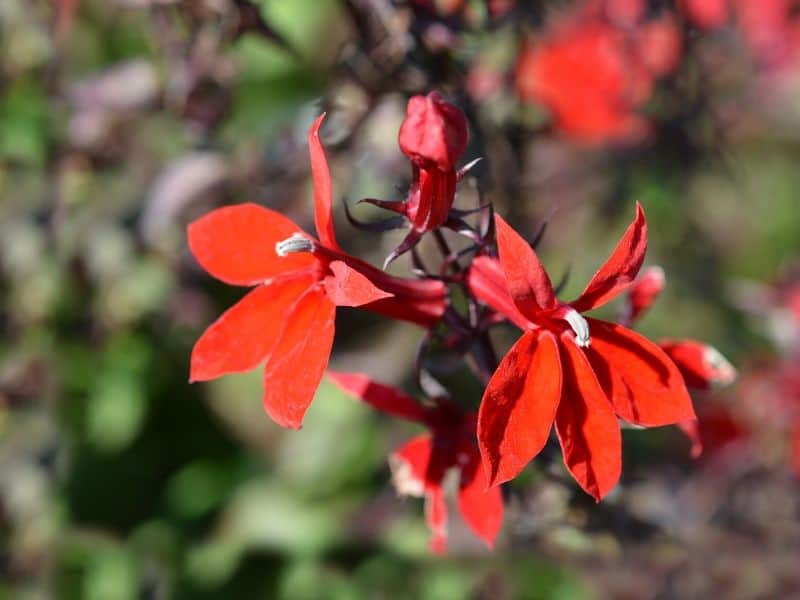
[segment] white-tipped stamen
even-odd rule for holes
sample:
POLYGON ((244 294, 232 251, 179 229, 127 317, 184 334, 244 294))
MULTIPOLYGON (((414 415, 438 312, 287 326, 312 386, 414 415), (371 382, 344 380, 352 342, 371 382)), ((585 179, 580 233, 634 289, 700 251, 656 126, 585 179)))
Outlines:
POLYGON ((309 252, 313 251, 314 246, 313 241, 309 239, 300 233, 295 233, 290 237, 275 244, 275 250, 278 256, 285 257, 291 253, 309 252))
POLYGON ((570 308, 565 313, 563 317, 571 327, 575 334, 575 340, 577 345, 584 348, 590 346, 590 334, 589 325, 585 318, 580 313, 574 309, 570 308))

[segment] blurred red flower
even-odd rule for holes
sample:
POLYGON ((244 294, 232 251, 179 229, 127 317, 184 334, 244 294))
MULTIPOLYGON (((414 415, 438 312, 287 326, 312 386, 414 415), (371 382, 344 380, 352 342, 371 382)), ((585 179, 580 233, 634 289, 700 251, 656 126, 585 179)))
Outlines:
POLYGON ((736 20, 751 51, 762 66, 769 68, 778 68, 797 64, 800 53, 800 18, 798 14, 799 3, 795 0, 731 0, 734 9, 736 20))
POLYGON ((701 29, 709 30, 717 28, 725 25, 728 19, 728 0, 678 0, 677 6, 695 26, 701 29))
POLYGON ((523 101, 543 104, 551 113, 556 125, 564 134, 576 142, 589 145, 640 141, 649 131, 648 121, 636 111, 650 97, 656 78, 665 75, 676 67, 681 51, 681 40, 676 25, 667 17, 642 23, 645 12, 642 1, 609 1, 589 2, 552 23, 542 36, 528 38, 520 52, 516 68, 516 87, 523 101))
POLYGON ((447 535, 447 509, 442 484, 447 471, 453 468, 459 470, 460 480, 458 498, 459 510, 469 528, 491 548, 502 524, 503 512, 502 494, 499 487, 489 487, 482 465, 476 441, 476 415, 467 413, 444 398, 435 399, 433 406, 424 407, 401 391, 373 381, 361 374, 330 372, 330 376, 342 389, 383 412, 424 425, 431 432, 413 438, 391 454, 390 461, 395 486, 399 494, 426 497, 426 519, 432 532, 431 551, 438 553, 445 552, 447 535))

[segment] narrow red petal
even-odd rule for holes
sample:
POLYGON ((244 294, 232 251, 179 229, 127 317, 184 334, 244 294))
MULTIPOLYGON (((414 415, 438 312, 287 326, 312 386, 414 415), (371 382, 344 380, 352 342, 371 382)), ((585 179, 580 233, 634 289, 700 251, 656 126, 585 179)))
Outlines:
POLYGON ((447 509, 441 484, 449 464, 442 460, 441 452, 437 454, 433 438, 427 433, 414 438, 399 448, 390 455, 390 464, 394 486, 399 494, 425 498, 425 511, 426 521, 432 533, 430 547, 432 552, 440 554, 446 552, 446 536, 447 509))
POLYGON ((299 429, 306 411, 312 401, 328 362, 334 335, 335 306, 321 290, 311 289, 295 306, 284 327, 279 340, 266 362, 263 378, 264 384, 263 404, 266 411, 274 421, 284 427, 299 429))
POLYGON ((637 202, 635 219, 628 228, 611 255, 592 278, 579 298, 570 303, 579 312, 587 311, 607 303, 625 289, 636 277, 645 257, 647 246, 647 226, 642 206, 637 202))
POLYGON ((357 373, 333 372, 329 370, 328 375, 343 391, 351 394, 375 408, 381 412, 420 423, 426 423, 428 411, 413 398, 394 388, 371 380, 368 376, 357 373))
POLYGON ((499 261, 495 258, 483 255, 474 258, 468 273, 467 280, 470 291, 477 299, 486 304, 524 330, 528 327, 529 321, 519 310, 514 303, 508 291, 508 284, 499 261))
POLYGON ((336 242, 332 214, 332 185, 330 172, 325 152, 319 138, 319 130, 325 117, 324 112, 312 125, 308 133, 308 139, 314 192, 315 210, 315 223, 320 242, 328 248, 338 250, 340 245, 336 242))
POLYGON ((703 449, 703 445, 699 427, 699 423, 697 419, 692 419, 690 420, 683 421, 676 423, 677 427, 681 430, 691 443, 690 454, 691 458, 696 459, 702 455, 703 449))
POLYGON ((488 487, 488 481, 478 453, 474 451, 461 454, 466 459, 461 466, 461 476, 458 497, 459 510, 466 523, 475 534, 486 543, 490 549, 494 547, 494 542, 501 528, 504 510, 501 490, 500 486, 488 487))
POLYGON ((669 357, 675 364, 681 373, 688 387, 703 390, 707 390, 717 386, 730 385, 737 378, 737 371, 716 349, 711 346, 695 340, 661 340, 658 345, 669 357))
POLYGON ((618 482, 621 472, 621 434, 617 419, 583 351, 576 346, 569 333, 563 333, 560 343, 563 374, 563 397, 556 414, 556 429, 563 453, 566 466, 582 488, 599 502, 618 482))
POLYGON ((667 425, 695 418, 693 406, 682 376, 675 364, 657 345, 635 332, 620 325, 588 318, 591 332, 591 346, 587 350, 587 354, 600 382, 619 416, 629 422, 643 426, 658 426, 667 425))
POLYGON ((433 488, 426 494, 425 511, 426 521, 431 531, 430 549, 433 554, 442 554, 446 553, 447 535, 447 508, 444 495, 444 490, 440 487, 433 488))
POLYGON ((539 312, 556 308, 558 304, 551 282, 544 268, 534 251, 526 241, 497 214, 495 220, 497 232, 497 241, 501 265, 506 277, 511 298, 522 313, 526 316, 531 317, 539 312))
POLYGON ((288 281, 277 280, 270 284, 255 288, 218 318, 202 335, 194 346, 191 357, 190 382, 210 380, 225 374, 246 371, 255 367, 265 358, 278 339, 280 328, 274 325, 283 321, 297 301, 312 282, 310 278, 288 281))
POLYGON ((358 307, 379 300, 391 297, 394 295, 380 289, 365 276, 342 261, 337 260, 330 263, 329 267, 333 274, 325 277, 323 281, 328 298, 337 306, 358 307))
POLYGON ((488 384, 479 409, 477 433, 479 446, 484 466, 490 485, 496 485, 514 478, 539 452, 545 444, 549 435, 561 394, 561 368, 555 338, 549 332, 528 331, 520 338, 503 359, 488 384))
POLYGON ((436 189, 436 179, 433 173, 422 171, 419 176, 420 179, 416 193, 413 197, 417 204, 414 208, 409 207, 409 216, 412 222, 412 228, 418 232, 422 232, 426 230, 426 225, 431 215, 432 206, 436 189))
POLYGON ((364 309, 390 318, 408 321, 427 328, 432 326, 440 319, 448 304, 447 288, 443 282, 429 279, 412 279, 393 276, 365 262, 340 252, 326 254, 332 260, 342 260, 366 277, 378 287, 393 296, 364 305, 364 309))
POLYGON ((297 270, 315 264, 316 260, 311 254, 299 253, 283 257, 276 255, 275 244, 301 231, 294 223, 279 213, 251 203, 246 203, 214 210, 190 224, 188 228, 188 241, 191 252, 203 268, 215 278, 233 285, 256 285, 278 275, 297 270))

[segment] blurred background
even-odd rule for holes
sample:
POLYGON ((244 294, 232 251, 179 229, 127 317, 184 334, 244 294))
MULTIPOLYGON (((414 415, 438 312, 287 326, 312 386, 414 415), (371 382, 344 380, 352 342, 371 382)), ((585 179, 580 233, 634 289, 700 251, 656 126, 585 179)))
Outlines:
MULTIPOLYGON (((6 598, 637 598, 771 598, 800 596, 800 200, 800 20, 794 0, 612 0, 592 2, 487 0, 1 0, 0 19, 0 597, 6 598), (649 264, 665 267, 667 290, 638 327, 650 338, 698 338, 718 348, 740 371, 737 385, 695 395, 703 454, 693 459, 690 441, 676 428, 625 432, 624 480, 599 506, 566 478, 557 452, 534 462, 507 490, 504 526, 495 552, 488 552, 452 514, 448 556, 430 556, 421 500, 399 498, 391 486, 386 454, 417 431, 413 425, 387 420, 324 382, 300 432, 283 431, 263 414, 259 372, 188 385, 190 349, 204 328, 244 293, 206 276, 187 252, 184 226, 213 207, 250 200, 280 210, 309 231, 313 222, 306 129, 321 110, 329 111, 323 134, 334 178, 337 232, 347 249, 379 265, 404 233, 360 234, 347 223, 341 202, 367 197, 401 198, 412 174, 396 138, 409 96, 436 89, 467 113, 471 138, 464 161, 485 157, 460 188, 457 207, 487 199, 526 236, 550 223, 538 250, 555 277, 569 269, 564 297, 573 297, 611 249, 641 201, 649 217, 649 264)), ((332 367, 361 371, 419 394, 412 367, 422 333, 412 327, 340 310, 332 367)), ((482 390, 462 364, 439 364, 466 405, 477 406, 482 390)), ((395 273, 409 273, 407 255, 391 266, 395 273)), ((362 206, 352 209, 361 220, 380 218, 362 206)))

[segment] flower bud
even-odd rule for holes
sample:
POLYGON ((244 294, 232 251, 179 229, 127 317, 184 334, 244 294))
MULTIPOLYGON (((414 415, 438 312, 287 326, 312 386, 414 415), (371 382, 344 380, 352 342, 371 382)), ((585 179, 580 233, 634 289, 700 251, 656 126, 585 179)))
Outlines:
POLYGON ((425 169, 437 168, 442 171, 452 171, 466 148, 468 137, 467 123, 463 112, 455 106, 443 100, 437 92, 432 92, 425 96, 417 95, 410 99, 407 106, 407 114, 399 133, 399 144, 401 149, 417 167, 425 169))

